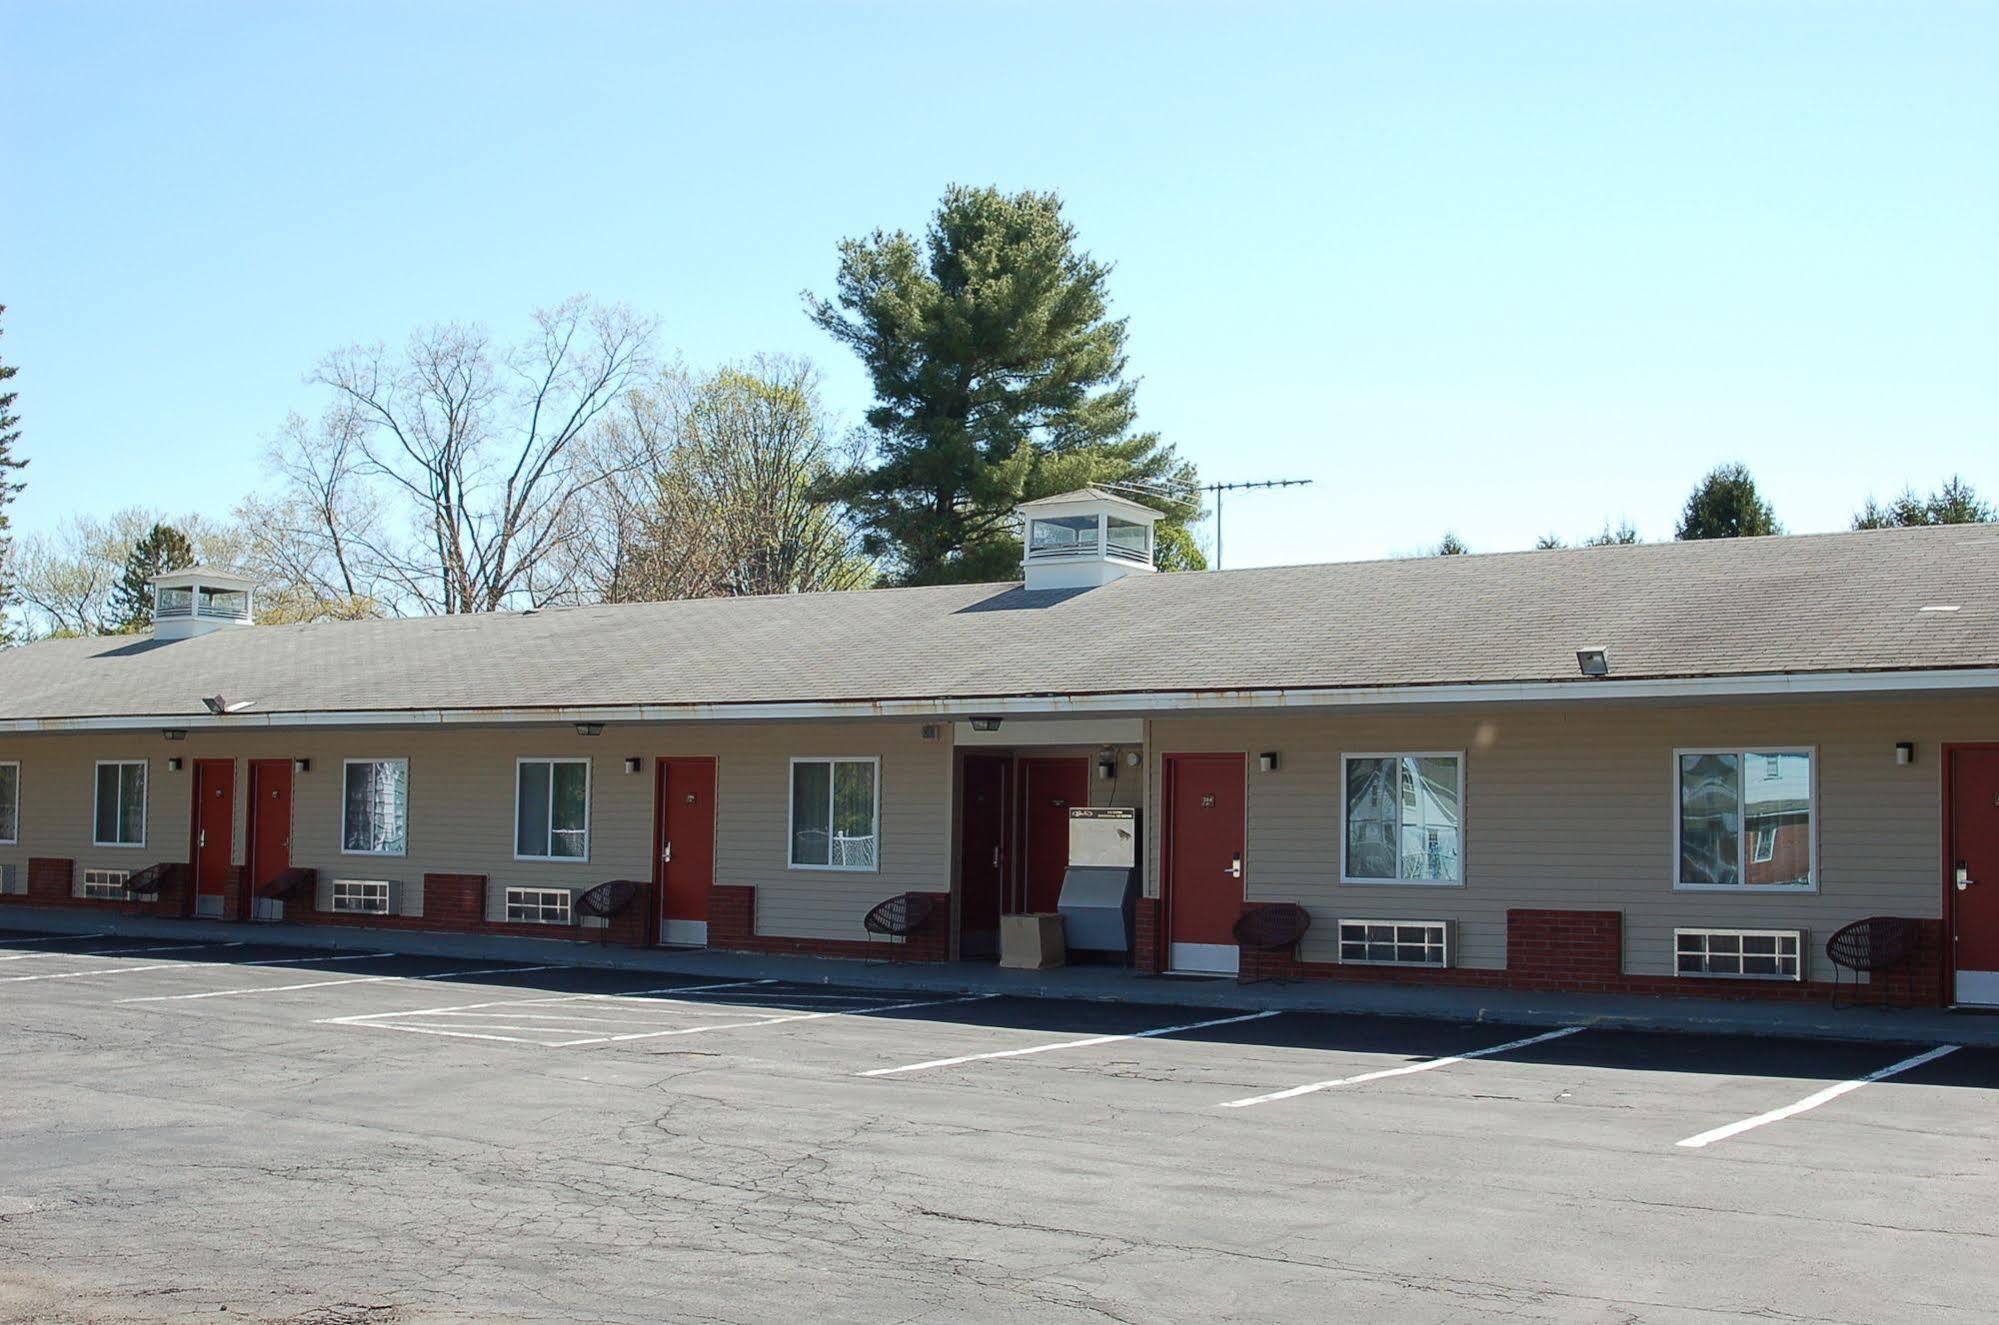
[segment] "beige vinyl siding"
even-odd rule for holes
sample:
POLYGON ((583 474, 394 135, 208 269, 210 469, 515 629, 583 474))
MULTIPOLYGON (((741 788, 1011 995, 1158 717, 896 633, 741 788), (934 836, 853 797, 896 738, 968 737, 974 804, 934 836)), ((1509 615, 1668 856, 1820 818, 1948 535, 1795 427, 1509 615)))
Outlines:
POLYGON ((245 863, 249 760, 309 758, 311 771, 295 774, 291 863, 318 871, 319 905, 327 904, 334 879, 388 880, 397 912, 420 914, 425 872, 487 875, 486 918, 501 922, 508 886, 586 888, 614 878, 651 879, 654 758, 666 755, 714 756, 718 764, 717 882, 757 887, 759 933, 802 937, 865 938, 859 919, 872 904, 897 891, 943 889, 949 880, 950 744, 921 740, 921 723, 613 725, 599 737, 581 737, 568 725, 533 728, 191 731, 184 741, 168 742, 157 732, 0 735, 0 760, 21 761, 21 841, 0 848, 0 858, 25 875, 29 857, 68 857, 84 868, 136 869, 158 860, 187 861, 194 760, 232 757, 237 763, 232 861, 245 863), (881 867, 872 873, 788 869, 785 845, 791 757, 832 754, 881 757, 881 867), (590 758, 592 764, 589 860, 514 860, 515 760, 524 757, 590 758), (398 757, 409 760, 408 854, 403 856, 349 855, 340 850, 343 760, 398 757), (149 760, 147 846, 142 850, 91 846, 94 761, 139 758, 149 760), (640 774, 624 773, 627 756, 642 758, 640 774), (179 773, 165 771, 169 755, 185 761, 179 773))
MULTIPOLYGON (((1459 965, 1495 969, 1505 964, 1505 911, 1510 907, 1622 911, 1627 973, 1670 974, 1674 927, 1805 928, 1808 977, 1829 974, 1809 957, 1839 925, 1871 914, 1940 915, 1941 742, 1999 739, 1999 702, 1959 699, 1619 708, 1590 704, 1562 710, 1511 708, 1360 715, 1156 718, 1151 724, 1150 784, 1156 787, 1164 753, 1237 750, 1249 756, 1246 891, 1249 900, 1295 900, 1311 909, 1315 923, 1302 952, 1308 961, 1335 961, 1333 922, 1342 917, 1451 918, 1458 923, 1459 965), (1820 883, 1817 892, 1741 894, 1674 890, 1675 748, 1816 746, 1820 883), (1339 883, 1341 753, 1458 750, 1465 752, 1464 886, 1339 883), (1893 746, 1904 739, 1918 745, 1914 765, 1897 766, 1893 746), (1255 754, 1279 751, 1279 772, 1258 773, 1255 754)), ((1154 827, 1147 892, 1157 896, 1159 841, 1154 827)))

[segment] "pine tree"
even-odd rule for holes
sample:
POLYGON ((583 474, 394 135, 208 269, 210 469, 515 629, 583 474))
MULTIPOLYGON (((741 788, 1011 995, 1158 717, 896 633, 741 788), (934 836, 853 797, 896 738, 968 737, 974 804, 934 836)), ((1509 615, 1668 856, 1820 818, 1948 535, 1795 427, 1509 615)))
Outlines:
POLYGON ((197 564, 193 546, 185 534, 171 525, 155 524, 134 546, 126 561, 120 581, 113 593, 112 607, 123 632, 140 632, 153 625, 153 591, 148 581, 156 575, 187 568, 197 564))
POLYGON ((1008 579, 1017 573, 1021 551, 1012 513, 1020 501, 1094 483, 1139 483, 1145 487, 1120 491, 1166 512, 1156 532, 1162 569, 1204 566, 1186 526, 1199 515, 1194 469, 1153 433, 1134 432, 1136 382, 1126 378, 1126 322, 1108 315, 1108 266, 1080 250, 1055 194, 952 187, 943 198, 922 241, 901 230, 843 242, 834 300, 805 296, 812 321, 862 358, 877 397, 866 418, 878 441, 873 463, 846 474, 827 489, 854 512, 868 555, 887 561, 901 584, 1008 579))
MULTIPOLYGON (((20 437, 19 420, 13 409, 18 393, 0 388, 0 646, 12 641, 5 612, 16 602, 15 586, 11 573, 11 546, 10 521, 6 509, 24 485, 12 477, 28 463, 16 455, 15 447, 20 437)), ((0 360, 0 387, 16 375, 19 369, 0 360)), ((0 315, 4 315, 5 306, 0 304, 0 315)))
POLYGON ((1470 551, 1469 546, 1453 531, 1447 531, 1431 554, 1437 556, 1451 556, 1468 555, 1470 551))
POLYGON ((1870 497, 1852 523, 1855 530, 1901 527, 1985 523, 1999 519, 1999 512, 1980 498, 1972 487, 1959 476, 1954 475, 1926 499, 1909 487, 1884 507, 1870 497))
POLYGON ((1782 532, 1770 504, 1762 498, 1747 468, 1738 463, 1718 467, 1707 475, 1689 496, 1674 537, 1681 540, 1707 539, 1774 535, 1782 532))

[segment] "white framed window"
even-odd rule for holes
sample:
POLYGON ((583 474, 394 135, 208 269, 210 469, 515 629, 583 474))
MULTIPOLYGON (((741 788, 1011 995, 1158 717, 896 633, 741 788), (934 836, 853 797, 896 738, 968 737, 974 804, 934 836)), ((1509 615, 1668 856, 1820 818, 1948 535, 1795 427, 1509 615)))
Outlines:
POLYGON ((341 852, 349 855, 405 856, 408 848, 408 760, 404 758, 350 759, 343 761, 341 852))
POLYGON ((1445 967, 1450 964, 1450 922, 1438 920, 1342 919, 1337 922, 1340 963, 1346 964, 1445 967))
POLYGON ((588 759, 518 758, 515 816, 515 858, 521 860, 588 860, 591 765, 588 759))
POLYGON ((1675 929, 1675 968, 1678 975, 1802 981, 1803 931, 1791 930, 1692 929, 1675 929))
POLYGON ((147 762, 139 761, 97 761, 95 768, 95 795, 93 845, 101 847, 144 847, 146 839, 147 802, 147 762))
POLYGON ((19 837, 20 767, 19 762, 0 762, 0 845, 18 845, 19 837))
POLYGON ((1352 753, 1342 755, 1341 882, 1358 884, 1399 883, 1454 886, 1463 884, 1464 757, 1462 752, 1352 753))
POLYGON ((1811 891, 1817 887, 1817 835, 1815 753, 1811 747, 1751 749, 1683 749, 1674 751, 1674 886, 1685 891, 1811 891))
POLYGON ((572 895, 569 890, 522 887, 510 887, 505 890, 506 921, 515 923, 568 924, 572 922, 572 895))
POLYGON ((874 871, 879 869, 879 759, 874 757, 800 757, 790 760, 790 804, 787 835, 789 868, 858 871, 874 871))
POLYGON ((330 910, 337 913, 385 915, 390 914, 391 898, 391 885, 389 881, 340 879, 332 881, 330 897, 330 910))
POLYGON ((130 900, 131 896, 126 886, 131 873, 127 870, 117 869, 86 868, 83 873, 79 895, 86 899, 120 901, 130 900))

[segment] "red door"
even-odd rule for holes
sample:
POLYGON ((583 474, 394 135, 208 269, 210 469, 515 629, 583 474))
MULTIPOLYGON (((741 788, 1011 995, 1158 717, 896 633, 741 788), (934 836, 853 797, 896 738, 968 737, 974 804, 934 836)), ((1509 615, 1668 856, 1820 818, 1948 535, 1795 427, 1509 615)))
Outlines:
POLYGON ((194 816, 192 857, 196 884, 196 915, 220 917, 228 913, 232 876, 234 760, 197 760, 194 764, 194 816))
POLYGON ((1233 975, 1238 969, 1238 953, 1233 934, 1244 900, 1245 760, 1241 754, 1166 755, 1164 769, 1167 820, 1163 873, 1163 888, 1169 943, 1169 970, 1233 975))
MULTIPOLYGON (((249 768, 248 842, 246 852, 248 863, 243 885, 245 895, 239 906, 239 915, 257 916, 256 892, 290 868, 290 845, 292 832, 293 766, 289 759, 251 761, 249 768)), ((282 904, 270 902, 272 909, 282 904)))
POLYGON ((961 769, 959 868, 960 902, 960 955, 967 958, 994 956, 998 950, 998 933, 1007 867, 1008 813, 1007 797, 1012 770, 1011 756, 974 754, 965 756, 961 769))
POLYGON ((1948 902, 1955 974, 1954 1003, 1999 1007, 1999 747, 1961 747, 1949 751, 1948 902))
POLYGON ((1023 872, 1020 910, 1031 913, 1055 911, 1068 862, 1069 808, 1088 806, 1090 759, 1049 757, 1020 759, 1020 811, 1023 872))
POLYGON ((705 945, 715 858, 716 762, 708 758, 663 758, 658 761, 656 822, 658 843, 654 866, 655 890, 660 900, 658 941, 671 944, 705 945))

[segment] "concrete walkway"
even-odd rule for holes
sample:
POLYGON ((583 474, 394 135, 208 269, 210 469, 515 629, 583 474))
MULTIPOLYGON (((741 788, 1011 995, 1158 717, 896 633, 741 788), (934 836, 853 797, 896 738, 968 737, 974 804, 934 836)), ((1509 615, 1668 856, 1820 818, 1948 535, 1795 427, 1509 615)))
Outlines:
POLYGON ((85 910, 10 908, 0 912, 0 930, 264 943, 279 946, 573 965, 718 978, 760 978, 902 992, 985 994, 1255 1010, 1320 1011, 1537 1026, 1589 1025, 1688 1033, 1706 1032, 1845 1040, 1999 1046, 1999 1014, 1926 1009, 1891 1009, 1682 997, 1553 994, 1447 987, 1311 981, 1241 985, 1231 980, 1142 975, 1108 966, 1076 966, 1044 971, 1003 970, 985 963, 910 963, 882 961, 676 949, 634 949, 584 941, 434 933, 283 923, 246 923, 111 915, 85 910))

